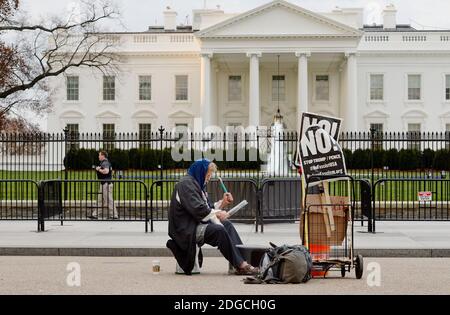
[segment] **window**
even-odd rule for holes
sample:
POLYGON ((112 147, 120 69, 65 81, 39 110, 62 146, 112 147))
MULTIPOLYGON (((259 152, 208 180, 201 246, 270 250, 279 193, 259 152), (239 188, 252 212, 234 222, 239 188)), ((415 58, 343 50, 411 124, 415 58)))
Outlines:
POLYGON ((152 91, 151 87, 152 77, 150 76, 139 76, 139 100, 144 101, 151 101, 152 99, 152 91))
POLYGON ((67 135, 67 145, 66 149, 67 151, 72 150, 78 150, 80 147, 79 141, 80 137, 79 132, 79 125, 77 124, 68 124, 66 125, 67 135))
POLYGON ((175 124, 175 133, 174 135, 178 138, 182 137, 183 135, 188 133, 188 124, 184 123, 179 123, 175 124))
POLYGON ((421 75, 408 75, 408 100, 421 100, 421 75))
POLYGON ((188 99, 188 76, 186 75, 177 75, 176 78, 176 101, 187 101, 188 99))
POLYGON ((382 143, 383 135, 383 124, 381 123, 373 123, 371 124, 370 125, 370 129, 375 131, 374 138, 374 150, 379 150, 383 149, 383 141, 382 143))
POLYGON ((421 125, 417 123, 409 123, 408 126, 407 140, 408 140, 407 144, 407 148, 409 149, 420 150, 421 144, 420 146, 421 132, 421 125))
POLYGON ((106 101, 115 101, 115 76, 104 76, 103 79, 103 100, 106 101))
POLYGON ((285 95, 285 87, 286 89, 285 80, 285 76, 283 75, 276 75, 272 77, 272 101, 275 102, 284 102, 286 98, 285 95))
POLYGON ((242 77, 240 76, 229 76, 228 85, 228 100, 231 102, 238 102, 242 100, 242 77))
POLYGON ((384 75, 380 74, 374 74, 370 75, 370 100, 375 101, 380 101, 384 99, 384 75))
POLYGON ((78 101, 79 99, 79 77, 77 76, 68 76, 66 79, 67 97, 67 101, 78 101))
POLYGON ((329 101, 329 76, 327 75, 316 75, 315 82, 315 100, 320 101, 329 101))
POLYGON ((446 101, 450 101, 450 75, 446 75, 445 78, 445 99, 446 101))
POLYGON ((140 148, 150 148, 150 145, 149 140, 151 140, 151 124, 139 124, 139 137, 140 145, 139 143, 140 148))
POLYGON ((113 141, 115 140, 115 125, 113 124, 103 124, 103 132, 104 148, 102 148, 106 150, 110 150, 114 149, 115 146, 113 141))

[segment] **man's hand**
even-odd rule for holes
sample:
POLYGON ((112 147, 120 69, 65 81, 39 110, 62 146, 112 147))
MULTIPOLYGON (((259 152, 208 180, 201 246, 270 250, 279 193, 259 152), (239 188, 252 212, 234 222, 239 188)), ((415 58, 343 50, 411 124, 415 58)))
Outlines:
POLYGON ((225 193, 223 196, 221 207, 221 208, 225 208, 226 207, 232 203, 233 203, 234 200, 232 194, 230 193, 225 193))
POLYGON ((225 211, 221 211, 216 213, 217 218, 222 222, 223 222, 229 218, 229 214, 225 211))
POLYGON ((94 169, 98 172, 99 172, 101 168, 98 166, 94 169))

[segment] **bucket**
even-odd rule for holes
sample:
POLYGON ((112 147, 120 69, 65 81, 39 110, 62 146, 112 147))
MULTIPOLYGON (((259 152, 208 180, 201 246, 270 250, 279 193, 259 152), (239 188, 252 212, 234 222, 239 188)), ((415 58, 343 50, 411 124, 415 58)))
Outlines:
POLYGON ((330 247, 329 245, 319 244, 310 244, 309 246, 309 250, 313 261, 326 260, 330 259, 329 258, 330 251, 330 247))
MULTIPOLYGON (((319 261, 328 260, 329 258, 330 250, 330 246, 325 244, 309 244, 309 249, 313 262, 315 261, 319 261)), ((326 277, 328 271, 322 270, 322 268, 318 267, 314 268, 311 270, 311 274, 313 278, 326 277)))

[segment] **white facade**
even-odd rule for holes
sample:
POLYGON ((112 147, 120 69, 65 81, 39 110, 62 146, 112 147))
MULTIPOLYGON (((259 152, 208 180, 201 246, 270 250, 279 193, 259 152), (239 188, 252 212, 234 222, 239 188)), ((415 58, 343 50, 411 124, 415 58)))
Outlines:
POLYGON ((118 42, 123 61, 120 72, 115 79, 115 88, 105 91, 103 75, 87 69, 75 69, 68 75, 78 77, 78 87, 72 86, 69 94, 66 77, 54 78, 54 110, 48 120, 48 132, 61 132, 68 124, 77 125, 80 132, 102 132, 105 124, 114 124, 114 132, 137 132, 145 123, 155 132, 161 125, 168 129, 180 124, 193 128, 195 118, 202 118, 203 126, 216 125, 222 128, 228 125, 257 126, 269 126, 279 105, 289 130, 297 129, 298 112, 307 111, 344 118, 344 129, 350 131, 367 131, 372 125, 385 131, 411 131, 418 128, 422 131, 450 131, 450 31, 418 31, 406 25, 396 25, 396 9, 389 5, 384 12, 385 26, 364 26, 363 9, 341 9, 326 13, 314 13, 285 1, 276 0, 243 14, 226 14, 219 9, 194 11, 193 27, 176 27, 176 13, 170 10, 165 13, 165 27, 150 27, 148 32, 111 34, 118 42), (106 100, 112 92, 115 100, 106 100))

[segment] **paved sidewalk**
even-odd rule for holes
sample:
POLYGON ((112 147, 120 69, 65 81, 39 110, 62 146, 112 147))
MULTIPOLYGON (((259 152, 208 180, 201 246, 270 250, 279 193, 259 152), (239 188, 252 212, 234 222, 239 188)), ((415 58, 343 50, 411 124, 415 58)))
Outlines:
POLYGON ((262 295, 267 296, 278 295, 367 294, 450 294, 450 275, 448 271, 450 258, 365 258, 365 268, 362 280, 356 280, 354 271, 341 278, 340 272, 332 271, 326 279, 320 278, 314 279, 305 284, 275 285, 247 285, 242 282, 243 276, 227 275, 227 261, 223 258, 206 258, 200 275, 189 277, 182 275, 175 275, 175 260, 171 258, 159 258, 161 263, 161 273, 157 275, 152 274, 152 258, 145 257, 0 257, 0 294, 164 294, 177 295, 181 298, 185 295, 262 295), (73 279, 71 271, 74 262, 80 267, 80 287, 69 287, 66 279, 73 279), (374 266, 379 266, 379 284, 374 283, 374 266))
MULTIPOLYGON (((171 255, 165 246, 167 239, 167 222, 155 222, 155 232, 144 234, 144 223, 102 222, 68 222, 63 226, 56 222, 46 222, 47 233, 36 233, 36 222, 8 222, 2 221, 0 225, 0 255, 12 255, 31 256, 36 255, 59 256, 157 256, 166 257, 171 255)), ((355 246, 356 250, 366 256, 377 257, 450 257, 450 222, 377 222, 377 234, 366 233, 368 227, 361 227, 359 223, 355 223, 355 246)), ((298 223, 265 225, 265 233, 255 233, 255 225, 235 224, 245 244, 266 246, 270 242, 277 244, 296 244, 300 243, 298 223)), ((205 246, 204 252, 206 256, 217 256, 221 254, 216 250, 205 246)))

